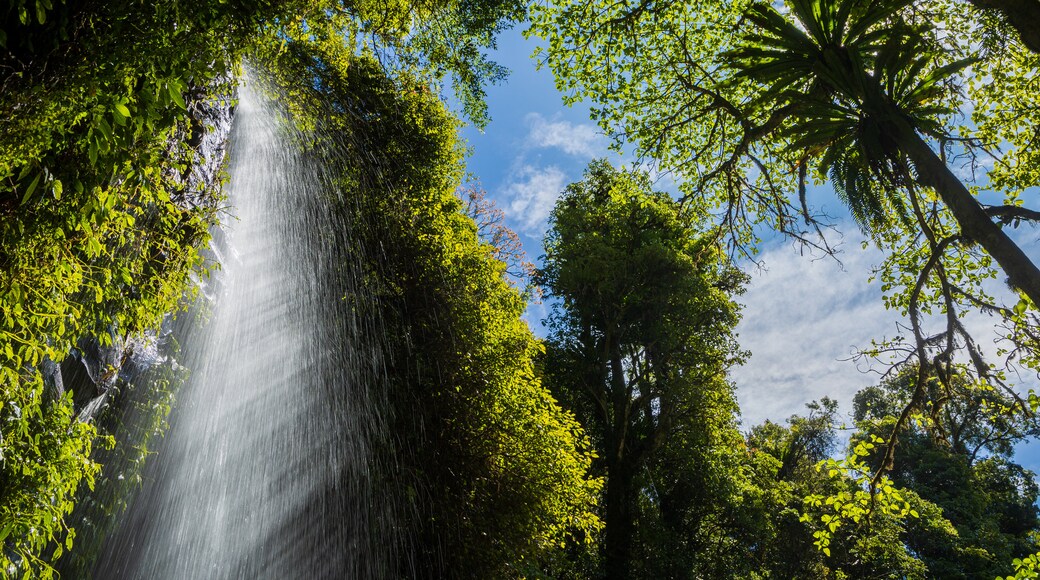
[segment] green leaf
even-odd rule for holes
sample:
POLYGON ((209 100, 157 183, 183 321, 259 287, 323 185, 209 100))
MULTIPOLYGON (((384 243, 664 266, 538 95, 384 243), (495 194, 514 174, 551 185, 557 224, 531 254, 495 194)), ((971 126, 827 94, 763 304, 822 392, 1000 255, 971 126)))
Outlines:
POLYGON ((1028 303, 1025 299, 1021 299, 1013 308, 1014 313, 1019 316, 1023 315, 1028 307, 1028 303))
POLYGON ((174 81, 170 81, 168 85, 168 92, 170 97, 182 110, 186 110, 186 105, 178 83, 174 81))
POLYGON ((116 103, 114 108, 117 113, 124 119, 129 119, 131 115, 129 110, 124 104, 120 103, 116 103))
POLYGON ((43 174, 42 172, 36 176, 27 188, 25 193, 21 201, 23 205, 27 202, 37 187, 41 178, 43 174))
POLYGON ((108 151, 110 147, 110 143, 113 139, 113 132, 111 126, 104 117, 98 116, 96 125, 102 134, 104 141, 98 139, 98 148, 102 151, 108 151))

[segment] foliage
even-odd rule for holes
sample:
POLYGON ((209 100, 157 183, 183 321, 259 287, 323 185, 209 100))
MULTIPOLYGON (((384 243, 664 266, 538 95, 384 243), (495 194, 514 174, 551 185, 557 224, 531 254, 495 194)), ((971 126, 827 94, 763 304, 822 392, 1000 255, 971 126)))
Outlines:
POLYGON ((4 550, 0 557, 5 575, 13 575, 24 570, 24 577, 31 577, 34 570, 45 578, 51 569, 42 550, 62 539, 56 550, 57 555, 72 546, 74 532, 65 527, 64 518, 72 509, 74 494, 79 483, 92 486, 99 467, 89 459, 96 431, 91 425, 77 421, 72 413, 71 392, 58 400, 42 404, 38 401, 44 398, 43 379, 38 378, 29 388, 21 391, 25 398, 6 398, 6 404, 13 410, 5 420, 3 459, 4 467, 0 499, 0 521, 3 525, 0 535, 4 541, 4 550), (44 490, 48 495, 39 497, 44 490))
POLYGON ((412 3, 359 2, 348 4, 326 0, 292 0, 287 2, 161 1, 154 3, 8 0, 0 10, 0 148, 0 309, 4 321, 0 357, 3 386, 1 416, 3 543, 0 568, 48 578, 51 573, 38 551, 63 533, 63 517, 71 508, 70 494, 81 481, 89 483, 99 468, 89 457, 94 428, 74 421, 70 397, 47 403, 38 366, 46 360, 60 361, 79 336, 132 336, 155 326, 180 300, 190 272, 201 267, 198 249, 205 245, 218 201, 214 191, 201 191, 192 174, 204 128, 203 104, 229 94, 243 54, 273 50, 291 39, 315 45, 345 36, 355 43, 339 45, 343 56, 363 46, 378 51, 385 62, 434 83, 453 74, 465 108, 478 123, 485 117, 480 99, 483 83, 501 78, 503 72, 480 53, 518 14, 518 5, 507 1, 412 3))
MULTIPOLYGON (((1010 461, 1012 443, 1024 436, 1025 425, 1010 425, 1006 414, 980 415, 980 403, 1001 395, 993 392, 976 393, 975 400, 960 398, 930 417, 922 412, 901 435, 900 450, 885 477, 876 478, 874 465, 888 457, 878 433, 888 433, 912 392, 913 368, 897 378, 860 391, 856 397, 857 432, 852 435, 847 459, 831 459, 826 445, 813 457, 807 456, 802 470, 788 480, 795 482, 806 505, 800 520, 812 530, 812 542, 823 549, 822 565, 854 577, 877 577, 885 569, 910 577, 989 578, 1009 572, 1012 561, 1037 551, 1035 535, 1040 520, 1036 506, 1037 488, 1033 475, 1010 461)), ((781 458, 798 438, 792 437, 806 421, 819 427, 808 432, 833 435, 834 424, 823 415, 792 419, 788 444, 778 445, 784 438, 779 428, 768 423, 752 431, 751 444, 781 458)), ((823 400, 832 420, 837 406, 823 400)), ((807 538, 808 529, 795 533, 807 538)), ((933 384, 930 393, 942 392, 933 384)))
MULTIPOLYGON (((826 554, 830 555, 831 538, 840 526, 850 523, 858 524, 878 513, 899 517, 919 517, 918 513, 904 497, 902 491, 894 487, 887 476, 883 476, 875 481, 873 468, 864 460, 885 441, 872 433, 868 440, 854 442, 852 452, 842 460, 828 459, 821 461, 817 466, 817 470, 827 473, 828 478, 850 479, 853 485, 848 489, 829 496, 815 495, 807 496, 804 500, 809 511, 823 512, 819 519, 822 525, 813 535, 815 539, 814 545, 826 554)), ((809 521, 812 516, 808 513, 802 515, 804 521, 809 521)))
MULTIPOLYGON (((945 165, 945 155, 956 142, 975 154, 1013 141, 1032 151, 1008 116, 1023 122, 1030 114, 1036 55, 1026 52, 1014 36, 988 29, 988 21, 977 22, 978 13, 946 1, 898 2, 886 0, 793 0, 780 12, 770 5, 747 2, 652 3, 560 2, 535 5, 530 33, 548 40, 544 53, 561 89, 573 100, 588 98, 603 129, 685 177, 684 194, 704 205, 723 208, 719 221, 739 249, 754 241, 752 225, 765 222, 812 245, 821 225, 804 200, 807 179, 834 177, 834 185, 864 226, 910 217, 910 184, 932 189, 962 229, 967 242, 981 244, 1003 267, 1014 285, 1031 294, 1028 267, 1015 269, 995 239, 1003 239, 985 214, 996 215, 996 208, 981 209, 945 165), (967 65, 990 72, 993 61, 1016 67, 994 76, 992 82, 972 84, 971 99, 1001 111, 1004 121, 978 120, 992 128, 986 134, 955 126, 953 114, 966 102, 959 91, 967 65), (999 37, 1002 51, 988 50, 973 39, 999 37), (927 153, 922 137, 939 140, 941 158, 927 153), (1009 99, 997 107, 991 99, 994 92, 1009 99)), ((1009 217, 1029 220, 1036 213, 1007 208, 1009 217)), ((1020 189, 1006 191, 1016 200, 1020 189)))
POLYGON ((330 46, 289 42, 260 64, 275 72, 265 78, 292 97, 287 112, 293 125, 314 128, 299 141, 330 170, 343 196, 337 201, 347 223, 356 224, 352 243, 370 274, 368 280, 387 328, 385 351, 393 415, 394 453, 398 466, 384 477, 410 503, 407 515, 419 549, 417 568, 430 577, 519 577, 570 537, 593 534, 600 524, 591 507, 601 482, 588 478, 589 446, 573 416, 561 410, 537 378, 531 360, 542 348, 520 317, 525 302, 505 278, 506 264, 494 259, 497 249, 479 240, 476 226, 455 194, 462 173, 461 152, 455 133, 457 123, 422 83, 401 73, 391 80, 375 60, 365 56, 334 59, 330 46))
MULTIPOLYGON (((875 479, 872 465, 885 457, 886 448, 876 433, 887 433, 906 403, 901 399, 911 394, 912 371, 898 378, 860 391, 856 397, 857 430, 850 439, 847 459, 834 460, 837 404, 827 398, 809 405, 809 416, 790 418, 786 427, 769 422, 754 428, 747 439, 752 454, 767 456, 757 464, 769 466, 768 458, 777 462, 765 472, 774 476, 773 489, 780 491, 778 504, 766 512, 771 524, 756 527, 749 558, 754 558, 756 577, 915 578, 990 578, 1010 571, 1012 561, 1036 552, 1037 488, 1032 475, 1010 461, 1011 448, 1006 437, 1017 438, 1007 427, 1004 415, 995 415, 996 425, 976 415, 977 408, 971 405, 939 414, 941 426, 917 417, 913 428, 901 435, 900 451, 886 478, 875 479)), ((763 490, 771 487, 768 477, 754 480, 763 490)))
POLYGON ((190 141, 202 131, 188 115, 188 84, 209 82, 222 72, 208 67, 219 59, 225 22, 206 11, 183 16, 171 2, 139 7, 116 3, 90 8, 72 2, 47 8, 50 3, 37 3, 34 18, 15 18, 15 9, 3 15, 6 47, 0 54, 3 63, 1 111, 5 121, 0 138, 0 203, 3 207, 0 310, 4 317, 2 369, 4 405, 0 412, 4 457, 2 480, 5 538, 0 564, 7 572, 47 578, 52 573, 41 550, 58 540, 68 549, 74 540, 63 519, 72 507, 72 494, 81 484, 91 486, 99 466, 89 459, 95 428, 75 420, 71 394, 59 400, 46 400, 39 368, 45 360, 61 360, 79 336, 127 336, 155 326, 180 300, 189 272, 200 264, 197 248, 206 241, 213 213, 183 177, 194 155, 190 141), (159 35, 175 21, 182 25, 159 35))
POLYGON ((1031 579, 1040 577, 1040 553, 1032 554, 1021 559, 1016 558, 1013 562, 1015 569, 1015 575, 1009 575, 1004 578, 1007 580, 1012 580, 1031 579))
MULTIPOLYGON (((939 541, 927 534, 910 531, 905 541, 936 576, 947 578, 989 578, 1008 572, 1013 559, 1025 557, 1037 550, 1035 534, 1040 528, 1040 512, 1035 505, 1039 492, 1034 475, 1012 461, 1014 444, 1035 433, 1035 422, 1009 416, 996 410, 1008 397, 997 391, 977 390, 943 405, 937 398, 943 390, 934 379, 925 391, 930 395, 921 406, 921 412, 901 436, 900 451, 894 458, 890 473, 896 484, 911 488, 921 497, 941 508, 943 515, 958 532, 953 540, 939 541)), ((856 395, 856 417, 863 432, 888 431, 912 392, 913 368, 877 386, 865 389, 856 395)), ((971 387, 957 380, 962 389, 971 387)), ((877 461, 876 451, 870 461, 877 461)))
POLYGON ((769 458, 776 462, 766 477, 756 480, 761 488, 774 490, 775 504, 766 508, 764 516, 768 524, 754 529, 748 559, 754 562, 749 574, 758 578, 928 578, 925 565, 903 542, 907 529, 921 529, 947 541, 957 534, 942 517, 940 510, 908 489, 888 493, 889 504, 897 508, 897 513, 876 507, 870 517, 863 517, 871 501, 879 501, 867 492, 860 472, 847 470, 832 459, 836 446, 836 401, 825 398, 809 405, 809 416, 792 416, 784 427, 770 422, 755 427, 747 438, 752 457, 763 456, 756 462, 768 465, 769 458), (921 517, 904 518, 910 510, 921 517), (893 501, 897 495, 901 499, 897 505, 893 501))
POLYGON ((679 217, 678 205, 664 193, 652 192, 646 175, 616 170, 603 160, 589 165, 583 181, 568 186, 552 213, 544 263, 536 278, 557 301, 549 323, 552 333, 546 359, 546 379, 566 406, 574 411, 595 442, 600 457, 599 468, 607 478, 602 507, 605 518, 605 536, 602 547, 602 572, 609 577, 685 576, 710 571, 707 554, 725 551, 724 533, 704 533, 716 525, 726 526, 725 506, 737 495, 735 478, 739 462, 732 390, 724 375, 727 367, 741 359, 732 331, 739 315, 730 295, 738 293, 744 276, 728 265, 717 248, 679 217))
POLYGON ((76 505, 66 520, 70 530, 76 530, 76 549, 62 557, 57 553, 50 560, 63 578, 83 578, 91 576, 91 569, 109 533, 114 529, 141 485, 144 466, 167 427, 167 419, 175 400, 174 394, 187 377, 188 370, 167 358, 156 362, 153 367, 131 373, 127 380, 121 377, 106 394, 110 401, 94 420, 98 433, 117 444, 94 449, 90 459, 102 467, 91 487, 81 484, 76 496, 76 505))
POLYGON ((690 208, 715 210, 719 236, 727 235, 733 252, 753 256, 758 226, 768 226, 814 248, 833 253, 825 232, 830 223, 809 206, 808 187, 828 181, 861 227, 888 256, 877 272, 888 307, 897 309, 909 319, 897 335, 863 354, 886 365, 917 368, 916 390, 884 434, 884 457, 873 465, 870 489, 877 491, 900 438, 925 397, 925 386, 936 379, 945 402, 966 395, 956 382, 963 379, 975 389, 1002 391, 1007 400, 1001 412, 1021 417, 1033 414, 1034 395, 1020 396, 1008 378, 1013 364, 1037 370, 1037 305, 1040 300, 1040 271, 1009 234, 1012 227, 1040 220, 1040 213, 1025 206, 1024 191, 1040 184, 1033 160, 1036 156, 1038 54, 1023 45, 1027 19, 1009 3, 974 2, 978 9, 954 0, 790 0, 781 4, 754 2, 621 2, 567 0, 535 4, 529 33, 546 39, 541 54, 570 100, 589 99, 595 119, 617 142, 682 177, 681 189, 690 208), (973 310, 998 317, 1005 328, 998 364, 988 360, 961 318, 973 310), (990 280, 1006 278, 1012 292, 995 292, 990 280))
POLYGON ((506 264, 506 273, 512 284, 522 290, 525 298, 537 300, 540 296, 540 290, 532 281, 535 271, 535 265, 528 261, 519 236, 505 225, 505 212, 496 206, 493 200, 487 197, 487 192, 478 185, 470 184, 458 190, 457 194, 464 204, 464 212, 475 221, 479 238, 492 247, 496 259, 506 264))

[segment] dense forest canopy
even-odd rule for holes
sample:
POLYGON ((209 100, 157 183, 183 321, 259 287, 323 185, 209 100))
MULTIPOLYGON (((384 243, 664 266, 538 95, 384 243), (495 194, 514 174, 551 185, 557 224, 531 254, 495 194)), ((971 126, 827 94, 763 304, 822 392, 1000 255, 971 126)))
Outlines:
MULTIPOLYGON (((235 86, 245 66, 278 104, 294 145, 335 176, 328 209, 357 224, 356 251, 370 274, 371 303, 385 318, 393 452, 401 468, 385 481, 416 503, 407 524, 425 573, 431 577, 692 578, 952 578, 1035 577, 1040 563, 1036 476, 1013 461, 1014 445, 1037 434, 1038 395, 1014 383, 1014 369, 1040 370, 1040 272, 1017 228, 1040 221, 1040 209, 1029 207, 1040 184, 1040 4, 1033 0, 791 0, 786 3, 574 0, 278 1, 7 0, 0 8, 0 357, 0 570, 2 575, 51 578, 63 553, 100 544, 72 530, 74 505, 111 478, 101 461, 142 463, 175 397, 166 375, 136 393, 155 399, 133 430, 83 412, 91 396, 62 388, 57 365, 87 344, 109 349, 148 334, 193 296, 211 229, 221 221, 220 176, 202 175, 216 111, 233 111, 235 86), (734 334, 745 277, 731 259, 755 254, 762 225, 826 253, 833 252, 826 220, 808 204, 807 189, 827 183, 886 260, 878 269, 887 305, 904 316, 906 333, 864 352, 892 370, 856 396, 852 426, 843 426, 833 399, 809 403, 807 414, 741 431, 728 369, 746 357, 734 334), (646 174, 597 160, 559 195, 538 267, 529 264, 500 213, 479 189, 463 190, 464 152, 456 133, 461 123, 487 124, 485 87, 508 73, 485 55, 499 32, 525 21, 545 45, 539 56, 569 100, 591 102, 594 117, 615 142, 678 176, 681 199, 654 191, 646 174), (991 314, 1005 329, 995 358, 962 322, 966 312, 991 314), (538 340, 521 318, 527 300, 542 292, 552 301, 548 339, 538 340), (449 91, 460 105, 460 119, 443 104, 449 91)), ((116 383, 118 363, 91 380, 116 383)))
POLYGON ((916 372, 911 396, 884 438, 887 452, 874 465, 873 489, 894 458, 898 433, 918 419, 940 434, 936 409, 967 391, 998 389, 1011 397, 1006 406, 987 410, 1031 417, 1037 408, 1035 396, 1022 394, 1009 382, 1008 365, 1035 369, 1039 270, 1013 236, 1018 226, 1035 222, 1039 214, 1027 205, 1037 186, 1037 51, 1030 45, 1028 15, 1035 3, 916 2, 800 0, 777 6, 752 2, 722 3, 645 2, 641 3, 553 2, 534 5, 532 33, 547 40, 542 57, 569 98, 590 100, 595 118, 609 135, 683 177, 680 186, 686 203, 715 213, 717 235, 739 253, 754 253, 756 225, 767 225, 803 243, 830 252, 826 219, 814 214, 805 197, 809 184, 829 183, 864 231, 889 257, 879 270, 887 305, 906 316, 906 340, 896 337, 863 354, 916 372), (988 358, 961 319, 967 311, 980 311, 1002 320, 1004 340, 996 358, 988 358), (996 297, 985 281, 1004 278, 1012 291, 996 297), (926 388, 934 378, 943 388, 926 388))

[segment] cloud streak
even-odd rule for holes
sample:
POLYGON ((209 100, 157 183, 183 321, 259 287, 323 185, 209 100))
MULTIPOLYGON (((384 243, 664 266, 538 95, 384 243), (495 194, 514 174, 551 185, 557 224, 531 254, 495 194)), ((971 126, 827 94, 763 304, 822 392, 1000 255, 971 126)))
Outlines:
POLYGON ((513 171, 512 177, 502 193, 506 203, 504 210, 511 223, 516 224, 526 233, 533 236, 539 236, 544 232, 547 219, 556 201, 568 180, 567 175, 556 166, 540 167, 524 164, 513 171))
POLYGON ((588 158, 604 155, 606 151, 606 139, 593 124, 577 124, 562 120, 555 119, 550 121, 540 114, 536 113, 531 113, 526 116, 526 121, 529 127, 529 132, 525 140, 525 145, 529 148, 556 148, 570 155, 588 158))
POLYGON ((898 314, 884 310, 879 285, 866 283, 871 266, 882 261, 882 253, 871 247, 864 251, 853 241, 847 253, 840 256, 844 267, 831 259, 812 260, 785 244, 766 250, 760 257, 767 271, 754 273, 747 292, 740 301, 745 304, 743 319, 737 328, 742 348, 752 351, 750 362, 732 372, 742 413, 742 422, 746 429, 767 419, 781 422, 792 414, 803 413, 805 403, 826 396, 838 400, 843 411, 850 411, 852 397, 859 389, 877 382, 879 376, 862 372, 850 358, 857 349, 869 347, 871 340, 895 333, 898 314))

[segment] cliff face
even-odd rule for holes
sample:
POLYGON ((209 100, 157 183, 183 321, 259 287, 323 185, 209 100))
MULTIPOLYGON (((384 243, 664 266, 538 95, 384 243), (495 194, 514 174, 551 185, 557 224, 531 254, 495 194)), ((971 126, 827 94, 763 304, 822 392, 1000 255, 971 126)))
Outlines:
MULTIPOLYGON (((72 393, 74 406, 80 421, 91 421, 110 401, 110 392, 120 381, 125 382, 137 374, 166 359, 170 354, 174 313, 170 313, 161 330, 134 336, 120 334, 117 324, 113 323, 105 340, 89 335, 81 337, 74 348, 59 364, 45 359, 43 369, 49 396, 56 401, 67 391, 72 393)), ((231 95, 212 97, 202 90, 189 91, 187 134, 177 135, 170 145, 171 150, 183 142, 192 149, 191 163, 182 170, 167 170, 180 185, 171 196, 171 202, 186 212, 201 210, 208 214, 220 203, 227 157, 228 141, 234 109, 231 95)), ((215 278, 196 276, 192 281, 198 288, 185 288, 188 295, 216 283, 215 278)), ((212 262, 215 249, 211 248, 203 254, 212 262)))
MULTIPOLYGON (((191 288, 186 288, 184 311, 168 314, 158 331, 123 338, 114 323, 105 341, 85 335, 59 365, 47 359, 42 366, 49 398, 57 401, 66 392, 71 393, 78 421, 93 423, 105 444, 95 448, 92 456, 102 467, 92 490, 82 484, 76 496, 76 506, 66 523, 76 531, 75 550, 52 563, 64 578, 88 578, 107 537, 113 531, 140 488, 145 466, 167 428, 167 417, 172 408, 177 391, 190 373, 181 360, 180 347, 188 330, 205 317, 222 279, 219 270, 193 277, 191 288)), ((215 207, 223 198, 229 136, 234 109, 229 98, 207 99, 200 97, 187 103, 193 134, 187 139, 194 151, 194 163, 176 176, 182 186, 172 201, 187 211, 215 207)), ((219 263, 224 232, 214 223, 211 246, 202 253, 211 264, 219 263)))

